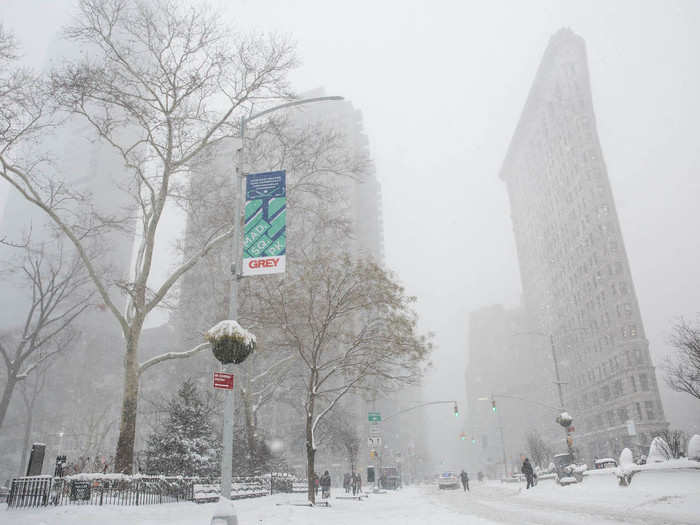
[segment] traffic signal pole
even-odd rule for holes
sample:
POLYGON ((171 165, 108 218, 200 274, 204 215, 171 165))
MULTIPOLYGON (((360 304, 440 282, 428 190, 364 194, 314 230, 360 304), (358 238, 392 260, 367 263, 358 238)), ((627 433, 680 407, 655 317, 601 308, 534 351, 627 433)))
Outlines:
POLYGON ((494 397, 492 393, 491 397, 492 403, 492 410, 496 413, 497 417, 501 440, 504 465, 504 478, 508 478, 507 459, 506 448, 505 444, 503 428, 500 413, 496 407, 496 402, 494 397))

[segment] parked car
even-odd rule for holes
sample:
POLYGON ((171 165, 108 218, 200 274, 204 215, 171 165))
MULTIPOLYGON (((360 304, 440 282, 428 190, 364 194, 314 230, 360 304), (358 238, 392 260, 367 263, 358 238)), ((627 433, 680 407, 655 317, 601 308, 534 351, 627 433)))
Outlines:
POLYGON ((460 482, 457 473, 451 471, 440 473, 438 480, 438 486, 440 490, 447 489, 456 489, 460 487, 460 482))
POLYGON ((614 468, 618 466, 618 464, 616 460, 612 458, 599 458, 601 459, 596 459, 594 463, 595 469, 599 469, 614 468))

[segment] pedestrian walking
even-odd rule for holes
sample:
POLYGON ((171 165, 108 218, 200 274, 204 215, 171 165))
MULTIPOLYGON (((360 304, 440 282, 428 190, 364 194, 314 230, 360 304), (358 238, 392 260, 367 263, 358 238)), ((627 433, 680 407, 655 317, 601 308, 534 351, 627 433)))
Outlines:
POLYGON ((345 490, 346 494, 350 492, 352 482, 352 478, 353 478, 350 473, 345 473, 343 479, 343 487, 345 490))
POLYGON ((320 479, 320 484, 322 491, 322 499, 326 499, 330 497, 330 493, 331 479, 328 471, 326 470, 323 475, 320 479))
POLYGON ((463 469, 460 474, 460 478, 462 483, 464 492, 468 491, 469 489, 469 480, 467 472, 463 469))
POLYGON ((359 473, 357 473, 353 475, 352 482, 352 486, 353 496, 354 496, 360 493, 362 484, 361 477, 359 473))
POLYGON ((533 479, 534 475, 534 471, 532 466, 528 458, 525 458, 522 466, 521 471, 526 477, 527 483, 526 490, 534 486, 533 479))
POLYGON ((314 472, 313 475, 314 480, 314 485, 315 495, 317 496, 318 494, 320 483, 318 474, 314 472))

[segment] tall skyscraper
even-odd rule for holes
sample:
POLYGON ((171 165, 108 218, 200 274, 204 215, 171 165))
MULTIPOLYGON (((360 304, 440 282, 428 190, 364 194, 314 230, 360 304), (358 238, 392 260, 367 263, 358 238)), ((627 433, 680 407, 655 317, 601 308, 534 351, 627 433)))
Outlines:
MULTIPOLYGON (((611 188, 596 129, 584 40, 570 30, 562 29, 552 37, 544 55, 502 167, 500 175, 508 189, 524 297, 524 304, 538 331, 553 339, 564 391, 564 405, 575 419, 574 446, 587 458, 618 454, 623 446, 643 452, 653 433, 667 427, 659 394, 611 188)), ((551 369, 543 369, 537 381, 552 381, 551 369)))

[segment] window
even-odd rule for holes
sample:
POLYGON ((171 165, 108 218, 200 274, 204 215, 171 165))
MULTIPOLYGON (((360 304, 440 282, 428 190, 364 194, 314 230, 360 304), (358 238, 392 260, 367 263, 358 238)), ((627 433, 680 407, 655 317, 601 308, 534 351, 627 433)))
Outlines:
POLYGON ((638 402, 635 403, 635 404, 637 415, 640 421, 643 419, 641 404, 638 402))
POLYGON ((654 420, 655 418, 654 409, 654 405, 652 401, 645 401, 645 409, 647 416, 648 420, 654 420))
POLYGON ((629 417, 627 408, 620 408, 617 410, 618 414, 618 418, 621 424, 625 424, 629 417))
POLYGON ((623 395, 623 388, 622 381, 617 379, 614 383, 613 388, 614 394, 617 398, 618 397, 623 395))
POLYGON ((637 329, 636 325, 630 325, 629 328, 629 333, 630 337, 636 337, 637 335, 637 329))
POLYGON ((610 388, 608 385, 604 385, 602 389, 602 396, 603 398, 606 402, 610 400, 611 394, 610 388))
POLYGON ((639 378, 640 380, 641 389, 644 391, 649 391, 649 385, 648 378, 646 374, 640 374, 639 378))
POLYGON ((626 302, 623 306, 624 313, 627 318, 631 318, 632 316, 632 308, 631 304, 627 303, 626 302))
POLYGON ((608 410, 606 413, 607 421, 610 427, 615 425, 615 414, 613 410, 608 410))
POLYGON ((635 376, 630 376, 630 380, 632 389, 633 392, 637 392, 637 388, 635 376))
POLYGON ((602 414, 598 414, 596 417, 596 421, 598 428, 600 428, 604 426, 604 422, 602 414))

